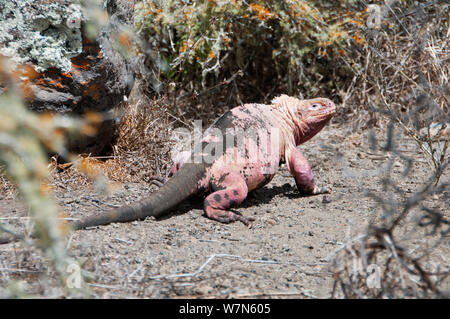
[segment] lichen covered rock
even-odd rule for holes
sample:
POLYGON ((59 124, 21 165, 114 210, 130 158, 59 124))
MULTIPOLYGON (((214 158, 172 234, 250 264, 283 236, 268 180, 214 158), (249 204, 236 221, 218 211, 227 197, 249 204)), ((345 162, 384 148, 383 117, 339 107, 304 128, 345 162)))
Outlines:
MULTIPOLYGON (((123 100, 123 96, 129 95, 134 79, 134 73, 130 65, 122 55, 114 50, 111 41, 118 26, 115 24, 131 22, 124 19, 113 18, 129 14, 118 11, 124 10, 124 6, 117 6, 115 1, 107 1, 109 16, 107 25, 101 30, 97 39, 92 41, 84 33, 83 28, 86 18, 80 5, 64 0, 55 0, 51 1, 43 0, 36 1, 18 0, 6 1, 0 0, 0 54, 8 56, 17 64, 32 64, 38 75, 32 79, 24 79, 29 80, 32 93, 26 96, 31 109, 39 111, 54 111, 81 114, 87 111, 106 111, 111 109, 123 100)), ((133 10, 133 1, 127 1, 129 10, 133 10)))
POLYGON ((0 39, 1 46, 0 53, 11 57, 14 62, 22 64, 27 63, 33 63, 37 72, 43 72, 49 68, 54 67, 58 68, 64 72, 71 72, 71 59, 82 52, 82 35, 80 29, 80 24, 83 18, 81 6, 77 4, 63 4, 66 2, 49 2, 44 5, 36 1, 16 0, 18 1, 0 1, 0 39))
MULTIPOLYGON (((84 26, 89 22, 86 13, 80 5, 67 0, 39 0, 35 1, 21 0, 0 0, 0 54, 10 57, 17 65, 32 65, 37 74, 29 78, 25 74, 22 78, 28 89, 25 97, 31 110, 40 111, 48 111, 79 115, 89 111, 106 112, 117 106, 130 93, 134 80, 134 72, 131 62, 120 53, 115 42, 119 34, 133 23, 134 1, 118 0, 108 0, 103 2, 108 15, 107 23, 101 26, 96 38, 92 40, 87 35, 84 26)), ((89 142, 83 141, 76 150, 99 153, 111 138, 114 122, 104 123, 98 137, 89 142), (95 143, 95 149, 90 149, 85 145, 95 143)))

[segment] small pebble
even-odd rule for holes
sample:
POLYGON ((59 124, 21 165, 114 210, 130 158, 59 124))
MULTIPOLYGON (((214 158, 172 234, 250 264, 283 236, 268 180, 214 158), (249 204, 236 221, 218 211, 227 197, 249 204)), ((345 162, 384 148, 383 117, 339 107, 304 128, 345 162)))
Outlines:
POLYGON ((331 203, 332 200, 331 199, 329 196, 325 195, 324 197, 323 195, 322 203, 326 203, 324 204, 328 203, 331 203))

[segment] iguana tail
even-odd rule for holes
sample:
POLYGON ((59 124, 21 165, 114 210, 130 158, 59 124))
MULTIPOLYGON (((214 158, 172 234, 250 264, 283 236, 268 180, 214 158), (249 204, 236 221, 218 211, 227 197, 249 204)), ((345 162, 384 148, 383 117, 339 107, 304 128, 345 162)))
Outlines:
MULTIPOLYGON (((116 222, 127 222, 141 219, 151 216, 159 217, 189 197, 197 192, 198 186, 198 182, 205 176, 206 170, 204 164, 185 163, 166 183, 156 192, 151 195, 149 199, 140 203, 135 206, 124 207, 97 215, 88 217, 84 219, 71 223, 74 230, 82 229, 87 227, 104 225, 116 222)), ((0 244, 6 244, 18 240, 25 239, 25 236, 12 234, 0 234, 0 244)))
POLYGON ((88 217, 72 223, 72 227, 76 230, 94 226, 104 225, 117 222, 128 222, 143 219, 150 216, 159 217, 189 197, 197 192, 198 186, 198 182, 204 177, 206 170, 203 164, 186 163, 163 186, 146 200, 134 206, 127 206, 97 215, 88 217))

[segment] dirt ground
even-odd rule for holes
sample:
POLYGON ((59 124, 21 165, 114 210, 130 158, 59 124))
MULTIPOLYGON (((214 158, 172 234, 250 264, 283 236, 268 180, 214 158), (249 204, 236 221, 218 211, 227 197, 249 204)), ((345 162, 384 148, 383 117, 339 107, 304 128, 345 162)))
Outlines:
MULTIPOLYGON (((327 127, 312 140, 299 147, 312 166, 317 184, 333 188, 331 194, 306 197, 297 195, 294 181, 284 165, 270 184, 250 194, 239 210, 243 215, 257 217, 250 230, 241 223, 223 224, 207 219, 203 214, 201 199, 192 199, 183 204, 164 220, 149 220, 98 227, 73 233, 68 242, 69 253, 81 261, 84 269, 92 273, 94 278, 89 284, 95 297, 106 298, 138 297, 153 298, 258 298, 262 297, 283 298, 328 298, 332 289, 333 277, 327 265, 334 252, 352 237, 364 232, 369 222, 382 218, 383 210, 367 192, 372 192, 383 198, 394 196, 391 192, 385 192, 381 183, 382 173, 392 155, 370 150, 367 134, 349 134, 342 126, 332 125, 327 127)), ((26 291, 40 296, 59 297, 65 294, 58 286, 54 274, 38 251, 19 242, 0 246, 0 286, 6 286, 14 280, 24 280, 27 284, 26 291)), ((122 183, 108 196, 96 193, 91 186, 56 185, 57 202, 74 218, 94 214, 118 205, 135 203, 156 190, 157 186, 140 183, 122 183)), ((396 158, 392 178, 409 196, 421 189, 432 171, 415 143, 398 133, 398 148, 401 154, 414 159, 411 171, 404 177, 405 161, 396 158)), ((14 196, 2 196, 0 200, 0 217, 13 226, 20 227, 26 221, 23 207, 14 196)), ((405 227, 404 233, 397 235, 409 249, 421 249, 430 243, 429 238, 410 227, 405 227)), ((424 262, 448 269, 450 262, 450 246, 448 238, 424 262)), ((423 204, 450 217, 448 191, 427 198, 423 204)), ((441 287, 450 292, 450 281, 448 277, 441 287)), ((448 168, 440 179, 449 182, 448 168)), ((379 130, 377 136, 383 140, 386 134, 379 130)), ((412 216, 409 221, 415 223, 412 216)))

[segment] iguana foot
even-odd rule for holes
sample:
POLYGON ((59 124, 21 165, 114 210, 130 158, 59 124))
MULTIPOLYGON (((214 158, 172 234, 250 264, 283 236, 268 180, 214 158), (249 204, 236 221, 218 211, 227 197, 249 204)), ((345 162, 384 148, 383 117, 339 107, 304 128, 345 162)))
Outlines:
POLYGON ((210 209, 212 210, 207 210, 207 217, 213 220, 218 221, 222 223, 229 223, 237 221, 239 221, 246 225, 247 227, 251 228, 252 224, 250 223, 256 219, 252 217, 246 217, 241 214, 237 212, 222 210, 214 209, 210 209))
POLYGON ((311 195, 326 194, 332 193, 331 192, 331 187, 320 187, 316 186, 313 191, 311 195))
POLYGON ((321 187, 315 186, 313 183, 312 187, 306 186, 306 187, 301 185, 297 183, 297 188, 300 193, 300 194, 308 196, 324 194, 328 194, 331 193, 331 187, 321 187))
POLYGON ((159 187, 162 187, 167 181, 167 179, 163 177, 154 175, 149 177, 150 183, 151 184, 153 184, 159 187))

